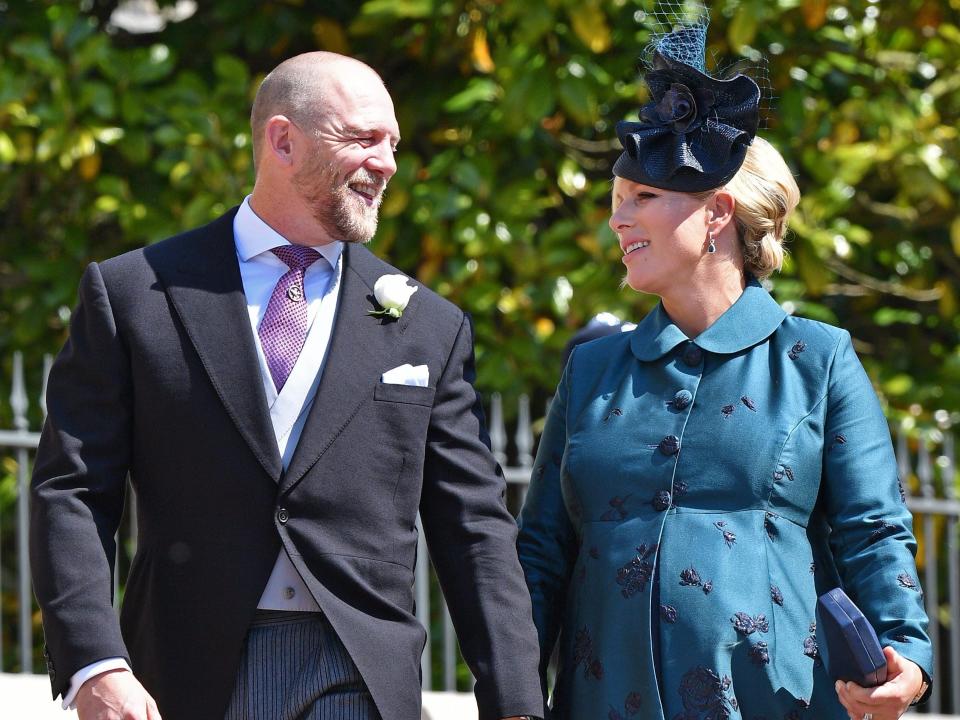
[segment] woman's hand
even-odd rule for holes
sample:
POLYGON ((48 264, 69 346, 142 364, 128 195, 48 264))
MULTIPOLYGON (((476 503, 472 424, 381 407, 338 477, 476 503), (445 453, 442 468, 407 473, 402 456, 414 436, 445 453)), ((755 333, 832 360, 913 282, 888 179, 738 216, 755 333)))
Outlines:
POLYGON ((923 677, 920 668, 913 662, 899 655, 893 648, 888 646, 883 649, 887 662, 887 681, 880 686, 865 688, 853 682, 837 681, 835 687, 840 701, 852 720, 862 720, 865 716, 874 720, 896 720, 906 711, 921 688, 923 677))

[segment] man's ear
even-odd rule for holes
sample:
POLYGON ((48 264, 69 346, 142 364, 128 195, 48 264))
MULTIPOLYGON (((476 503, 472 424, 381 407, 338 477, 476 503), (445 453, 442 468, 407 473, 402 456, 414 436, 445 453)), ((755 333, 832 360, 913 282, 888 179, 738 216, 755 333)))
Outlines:
POLYGON ((725 189, 720 189, 714 193, 708 202, 707 208, 709 216, 710 227, 712 232, 718 233, 734 220, 736 205, 736 200, 732 193, 725 189))
POLYGON ((293 134, 296 128, 290 119, 283 115, 275 115, 268 120, 264 128, 265 149, 268 154, 282 164, 287 165, 292 164, 293 156, 293 134))

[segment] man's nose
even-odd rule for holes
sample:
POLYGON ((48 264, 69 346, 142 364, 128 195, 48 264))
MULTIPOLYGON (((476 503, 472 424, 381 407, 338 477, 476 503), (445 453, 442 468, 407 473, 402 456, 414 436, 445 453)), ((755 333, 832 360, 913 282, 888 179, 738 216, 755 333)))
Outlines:
POLYGON ((389 141, 385 139, 374 147, 374 152, 369 156, 365 165, 370 171, 375 173, 388 180, 396 173, 397 167, 394 155, 394 151, 389 141))

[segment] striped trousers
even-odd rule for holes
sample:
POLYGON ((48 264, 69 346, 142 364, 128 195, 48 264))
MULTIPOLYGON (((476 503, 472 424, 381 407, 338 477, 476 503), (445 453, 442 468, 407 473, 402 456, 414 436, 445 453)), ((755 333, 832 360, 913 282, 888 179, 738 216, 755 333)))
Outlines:
POLYGON ((299 613, 276 611, 259 611, 248 632, 234 692, 224 720, 382 720, 357 668, 326 618, 321 613, 299 613))

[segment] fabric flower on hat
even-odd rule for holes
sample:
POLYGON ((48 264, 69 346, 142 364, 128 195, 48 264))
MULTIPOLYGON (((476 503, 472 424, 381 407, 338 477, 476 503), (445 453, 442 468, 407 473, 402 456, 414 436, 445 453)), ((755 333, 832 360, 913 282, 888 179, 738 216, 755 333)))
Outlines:
POLYGON ((735 175, 758 128, 760 91, 756 83, 746 75, 738 74, 729 79, 714 78, 694 67, 655 50, 651 68, 644 77, 652 100, 641 108, 639 122, 620 121, 615 128, 624 151, 614 166, 614 174, 632 181, 668 190, 699 192, 720 187, 735 175))
POLYGON ((643 120, 651 123, 669 126, 673 133, 682 134, 700 127, 706 119, 707 115, 715 102, 715 93, 708 88, 699 88, 691 89, 680 83, 671 83, 670 87, 657 104, 650 103, 642 109, 641 116, 643 120))

